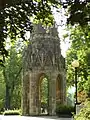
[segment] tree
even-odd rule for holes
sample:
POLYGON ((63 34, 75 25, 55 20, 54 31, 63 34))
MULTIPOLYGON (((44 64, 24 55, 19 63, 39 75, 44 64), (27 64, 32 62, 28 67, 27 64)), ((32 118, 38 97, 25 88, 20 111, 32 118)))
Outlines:
POLYGON ((17 106, 18 107, 20 107, 20 100, 21 100, 20 98, 21 88, 20 90, 21 84, 21 74, 20 74, 22 69, 21 58, 20 54, 17 54, 15 47, 11 47, 10 49, 10 53, 9 57, 5 60, 5 67, 3 68, 3 72, 5 83, 6 92, 4 93, 6 94, 5 97, 5 108, 8 109, 12 108, 12 107, 17 107, 14 105, 16 104, 17 101, 17 105, 19 104, 19 106, 17 106), (15 97, 15 96, 19 96, 18 97, 18 100, 15 102, 15 101, 17 98, 17 97, 15 97), (14 97, 14 99, 12 98, 14 97), (12 106, 11 105, 12 102, 12 106))
POLYGON ((3 75, 3 71, 1 67, 0 68, 0 112, 3 110, 5 101, 5 83, 3 75))
POLYGON ((90 37, 89 31, 89 27, 88 25, 85 29, 84 27, 84 32, 81 26, 77 26, 75 27, 70 27, 70 32, 69 34, 71 42, 72 43, 70 48, 67 53, 67 74, 68 86, 70 86, 71 84, 71 86, 75 84, 73 84, 74 82, 74 70, 71 65, 71 64, 74 59, 78 59, 80 64, 79 68, 78 69, 78 78, 79 76, 78 84, 78 88, 79 92, 85 91, 88 94, 90 90, 90 84, 89 86, 90 79, 89 74, 90 76, 90 71, 89 58, 90 52, 89 43, 90 45, 89 41, 90 37))
POLYGON ((1 9, 0 10, 0 34, 1 32, 0 37, 0 53, 1 57, 0 61, 3 62, 2 55, 7 56, 8 54, 7 50, 5 49, 5 45, 8 37, 10 38, 11 42, 16 40, 16 37, 21 38, 24 40, 26 40, 25 38, 25 34, 28 30, 29 31, 31 32, 32 28, 32 21, 37 23, 38 21, 44 24, 45 25, 50 24, 48 25, 53 24, 53 18, 51 8, 51 6, 53 6, 55 7, 59 5, 57 1, 48 0, 50 1, 44 0, 29 0, 31 1, 27 0, 1 0, 0 5, 1 9))
POLYGON ((89 24, 90 20, 90 14, 89 16, 90 10, 90 4, 89 0, 83 0, 85 1, 81 0, 74 0, 73 5, 72 2, 68 4, 70 4, 70 10, 69 8, 70 13, 70 17, 68 19, 68 23, 69 23, 73 24, 71 25, 78 24, 84 27, 84 26, 89 24))
POLYGON ((41 102, 47 104, 48 104, 48 79, 46 78, 44 78, 41 83, 41 102))
POLYGON ((83 27, 86 25, 88 25, 90 21, 90 14, 89 16, 90 10, 90 1, 88 0, 64 0, 66 1, 61 1, 60 5, 61 4, 63 7, 63 8, 68 9, 67 18, 67 23, 69 24, 70 23, 72 25, 78 24, 83 27))
POLYGON ((31 0, 1 0, 0 3, 0 8, 5 8, 7 6, 5 5, 13 6, 11 5, 21 4, 22 2, 26 3, 24 2, 30 2, 28 3, 33 2, 31 3, 36 2, 49 3, 50 5, 50 3, 55 6, 57 4, 61 2, 62 1, 58 2, 60 1, 56 1, 48 0, 50 1, 42 0, 43 1, 39 0, 33 0, 35 1, 31 0))
POLYGON ((36 22, 37 24, 38 21, 44 24, 44 25, 50 24, 48 25, 53 24, 52 7, 54 7, 58 8, 58 6, 63 6, 61 7, 66 8, 68 9, 68 13, 66 14, 70 17, 67 17, 67 23, 71 23, 73 25, 77 23, 78 25, 78 23, 82 26, 88 25, 88 24, 90 21, 90 15, 89 17, 90 9, 90 4, 88 0, 83 0, 85 1, 79 0, 73 0, 75 1, 68 0, 64 1, 64 2, 60 0, 61 1, 53 0, 18 0, 0 0, 0 35, 1 40, 0 41, 0 53, 1 57, 0 58, 0 63, 2 63, 3 62, 2 55, 7 56, 8 54, 7 50, 5 48, 5 43, 7 38, 10 37, 11 41, 14 40, 14 41, 16 40, 12 38, 16 38, 16 36, 20 37, 24 40, 25 40, 25 36, 26 31, 31 31, 32 29, 32 18, 34 19, 33 22, 36 22))

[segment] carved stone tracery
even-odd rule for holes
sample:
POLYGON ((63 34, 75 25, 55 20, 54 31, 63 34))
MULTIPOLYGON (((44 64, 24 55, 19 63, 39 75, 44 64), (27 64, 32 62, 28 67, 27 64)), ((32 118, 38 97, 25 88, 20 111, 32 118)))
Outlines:
POLYGON ((65 83, 66 83, 65 76, 65 59, 62 57, 61 52, 60 45, 60 41, 58 35, 57 29, 54 25, 51 29, 50 27, 48 34, 46 31, 40 24, 34 26, 34 30, 32 34, 31 33, 31 38, 30 43, 27 48, 24 55, 23 66, 24 64, 23 71, 23 99, 22 103, 23 113, 24 115, 28 114, 29 115, 39 115, 41 114, 40 109, 41 107, 39 97, 39 83, 38 85, 40 79, 40 75, 43 74, 47 76, 48 76, 49 93, 48 96, 49 101, 48 108, 48 113, 49 115, 53 115, 55 114, 56 104, 58 101, 63 104, 65 104, 66 100, 66 96, 65 83), (28 99, 28 103, 25 103, 25 99, 28 99), (29 81, 28 83, 28 87, 26 88, 27 81, 29 81), (57 86, 57 83, 61 85, 57 86), (28 106, 28 108, 26 104, 30 104, 28 106), (29 109, 28 112, 27 114, 27 109, 29 109), (28 92, 28 94, 25 93, 28 92), (27 76, 26 74, 27 72, 27 76), (58 86, 58 90, 57 88, 58 86))

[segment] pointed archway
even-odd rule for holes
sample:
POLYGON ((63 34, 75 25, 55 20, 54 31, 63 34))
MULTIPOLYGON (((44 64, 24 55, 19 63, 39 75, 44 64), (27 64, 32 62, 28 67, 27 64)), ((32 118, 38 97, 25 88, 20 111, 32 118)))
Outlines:
POLYGON ((42 102, 44 101, 46 106, 49 106, 45 109, 47 109, 47 113, 49 113, 49 115, 55 115, 56 105, 57 100, 63 104, 64 104, 66 100, 66 96, 65 89, 66 88, 65 69, 64 65, 65 63, 65 59, 61 56, 60 41, 58 35, 57 29, 55 25, 51 28, 49 28, 49 33, 46 32, 46 31, 41 24, 39 24, 34 26, 34 30, 32 34, 31 35, 30 44, 24 53, 23 66, 23 79, 22 84, 23 82, 22 93, 22 107, 23 115, 42 115, 42 102), (43 91, 43 89, 46 89, 47 87, 48 85, 48 92, 43 91), (49 96, 45 98, 47 99, 45 100, 44 98, 45 96, 49 96), (47 81, 46 83, 46 78, 48 78, 47 81), (47 84, 46 85, 46 86, 43 85, 47 84))
POLYGON ((65 95, 64 89, 65 89, 63 85, 64 83, 62 82, 64 82, 61 74, 58 74, 56 81, 56 104, 59 104, 57 103, 61 104, 65 103, 64 100, 64 93, 65 95))
POLYGON ((49 103, 49 83, 48 78, 44 73, 42 74, 41 74, 38 80, 38 86, 39 100, 39 115, 46 115, 50 113, 48 113, 49 103))

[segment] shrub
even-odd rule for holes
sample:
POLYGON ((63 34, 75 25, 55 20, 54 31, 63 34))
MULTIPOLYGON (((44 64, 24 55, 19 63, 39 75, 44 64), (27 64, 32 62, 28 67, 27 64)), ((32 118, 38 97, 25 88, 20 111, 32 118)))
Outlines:
POLYGON ((21 115, 21 111, 19 110, 8 110, 4 111, 3 115, 21 115))
POLYGON ((59 104, 58 104, 56 108, 56 113, 59 117, 60 116, 64 115, 65 117, 65 115, 72 116, 75 111, 74 107, 72 106, 65 105, 59 104))
POLYGON ((75 117, 74 115, 74 120, 90 120, 90 99, 89 99, 85 101, 84 106, 80 111, 79 114, 78 113, 75 117))

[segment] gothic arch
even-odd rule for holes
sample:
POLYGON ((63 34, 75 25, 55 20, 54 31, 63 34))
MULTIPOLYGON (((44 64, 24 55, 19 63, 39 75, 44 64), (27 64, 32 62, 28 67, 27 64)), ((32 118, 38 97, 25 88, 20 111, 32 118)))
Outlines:
POLYGON ((35 28, 31 35, 30 44, 31 42, 30 47, 27 48, 26 52, 24 52, 23 67, 23 82, 22 107, 23 115, 40 115, 41 113, 41 93, 40 88, 41 90, 41 84, 43 80, 43 78, 48 78, 48 111, 49 115, 55 115, 56 106, 56 102, 58 102, 58 101, 63 104, 66 100, 66 96, 65 89, 66 85, 65 72, 65 68, 63 64, 65 63, 65 61, 61 54, 60 43, 60 38, 59 40, 57 29, 55 25, 54 25, 52 29, 50 27, 49 29, 49 33, 46 32, 46 31, 41 24, 35 25, 35 28), (27 73, 27 77, 26 75, 27 73))
POLYGON ((41 73, 38 75, 37 84, 38 97, 39 101, 38 100, 39 104, 39 112, 38 110, 39 114, 39 115, 44 114, 48 114, 49 100, 48 102, 49 98, 49 84, 48 77, 45 73, 41 73), (43 86, 44 88, 46 91, 43 91, 43 86), (44 98, 44 97, 47 99, 46 101, 44 98), (46 87, 47 87, 47 88, 46 89, 46 87), (45 94, 45 92, 46 92, 46 93, 45 94))
POLYGON ((57 75, 56 84, 56 103, 62 103, 62 99, 64 99, 62 97, 63 93, 62 92, 63 82, 62 75, 60 74, 57 75))

